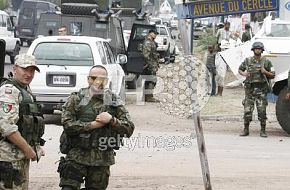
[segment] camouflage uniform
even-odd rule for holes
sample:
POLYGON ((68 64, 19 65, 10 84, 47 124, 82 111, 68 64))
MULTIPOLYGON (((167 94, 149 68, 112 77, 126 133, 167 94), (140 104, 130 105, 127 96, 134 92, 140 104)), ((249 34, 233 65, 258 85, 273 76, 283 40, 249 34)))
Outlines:
MULTIPOLYGON (((60 183, 60 187, 68 186, 74 189, 80 189, 81 183, 85 182, 86 189, 106 189, 109 180, 110 170, 110 165, 113 165, 115 162, 114 158, 115 154, 114 149, 118 149, 118 144, 116 147, 107 145, 105 142, 107 137, 111 137, 115 138, 122 137, 129 137, 133 134, 134 126, 127 111, 125 108, 109 90, 107 90, 102 94, 94 95, 91 99, 89 95, 89 88, 85 88, 76 93, 72 93, 63 107, 62 114, 62 121, 64 129, 64 133, 67 137, 67 143, 70 147, 65 150, 66 157, 61 159, 58 170, 61 178, 60 183), (105 126, 105 127, 92 130, 89 129, 90 123, 95 120, 96 116, 103 112, 108 112, 118 119, 118 125, 113 128, 109 125, 105 126)), ((61 146, 65 143, 61 141, 61 146)), ((119 139, 116 139, 117 142, 119 143, 119 139)))
MULTIPOLYGON (((12 78, 10 83, 9 80, 5 84, 0 87, 0 102, 1 106, 0 111, 0 135, 1 133, 0 142, 0 189, 3 190, 9 189, 18 190, 28 190, 29 170, 29 166, 30 160, 26 159, 24 154, 17 146, 12 143, 8 141, 6 137, 17 131, 19 131, 26 141, 37 149, 37 152, 40 152, 40 143, 38 138, 32 145, 29 139, 27 129, 25 131, 23 125, 28 125, 28 129, 32 126, 37 127, 36 123, 32 121, 31 122, 27 121, 29 117, 24 117, 23 114, 25 114, 22 106, 20 105, 24 102, 34 102, 30 89, 25 89, 12 78), (28 101, 23 96, 24 93, 28 101), (23 132, 24 130, 26 134, 26 138, 23 132), (8 180, 10 174, 11 176, 10 180, 8 180)), ((44 128, 44 123, 42 117, 37 117, 40 123, 38 124, 43 126, 39 136, 42 136, 44 128)))
POLYGON ((268 71, 274 73, 272 63, 267 58, 263 57, 258 61, 253 57, 249 57, 251 58, 246 58, 244 62, 240 65, 239 70, 243 71, 247 70, 251 75, 245 79, 244 83, 245 95, 245 99, 243 100, 244 110, 244 123, 247 127, 252 120, 252 115, 254 108, 255 102, 256 104, 258 114, 258 118, 261 124, 262 130, 265 129, 267 116, 266 118, 266 108, 268 104, 266 96, 269 91, 269 82, 265 75, 261 73, 258 69, 264 67, 268 71))
POLYGON ((150 76, 149 81, 146 81, 145 84, 145 89, 149 89, 151 91, 147 93, 146 92, 147 97, 153 97, 153 90, 155 87, 157 82, 157 78, 156 75, 159 67, 159 63, 158 61, 159 57, 159 53, 157 51, 157 47, 154 41, 147 37, 144 42, 142 52, 145 60, 145 64, 149 66, 145 68, 143 72, 144 75, 148 75, 150 76))

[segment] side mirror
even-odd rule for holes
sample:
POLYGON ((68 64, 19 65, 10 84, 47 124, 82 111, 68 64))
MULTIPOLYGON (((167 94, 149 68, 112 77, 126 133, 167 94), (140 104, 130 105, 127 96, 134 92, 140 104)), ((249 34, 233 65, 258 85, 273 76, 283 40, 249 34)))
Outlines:
POLYGON ((117 56, 117 60, 116 63, 118 64, 122 64, 120 65, 127 63, 127 56, 123 54, 118 54, 117 56))

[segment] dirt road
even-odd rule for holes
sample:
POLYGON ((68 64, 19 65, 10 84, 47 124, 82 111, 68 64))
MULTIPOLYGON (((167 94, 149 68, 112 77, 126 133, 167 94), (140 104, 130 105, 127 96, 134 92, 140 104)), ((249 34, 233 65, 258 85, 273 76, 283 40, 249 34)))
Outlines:
MULTIPOLYGON (((256 121, 252 123, 250 137, 238 137, 242 129, 242 123, 240 114, 242 110, 240 106, 241 99, 231 100, 230 109, 225 109, 224 102, 230 97, 240 96, 243 89, 226 89, 224 97, 213 97, 208 104, 211 108, 205 107, 202 113, 204 119, 202 123, 204 128, 206 145, 211 175, 211 181, 213 189, 228 190, 236 189, 247 190, 266 190, 287 190, 290 186, 290 165, 289 136, 282 131, 275 119, 271 118, 267 128, 269 138, 259 138, 259 125, 256 121)), ((125 141, 125 146, 117 152, 116 165, 112 166, 110 182, 108 189, 113 190, 117 189, 124 190, 130 189, 145 190, 162 189, 171 190, 181 189, 188 190, 199 190, 204 189, 202 180, 199 156, 194 132, 193 120, 175 118, 160 111, 158 104, 151 103, 143 106, 138 106, 129 103, 127 106, 136 125, 136 129, 132 138, 125 141)), ((55 125, 47 125, 45 136, 46 142, 46 155, 38 164, 33 163, 31 169, 30 190, 59 189, 58 184, 57 162, 60 156, 58 152, 58 139, 63 127, 55 125)), ((273 104, 269 110, 271 116, 273 104)), ((49 120, 54 121, 54 117, 49 120)))

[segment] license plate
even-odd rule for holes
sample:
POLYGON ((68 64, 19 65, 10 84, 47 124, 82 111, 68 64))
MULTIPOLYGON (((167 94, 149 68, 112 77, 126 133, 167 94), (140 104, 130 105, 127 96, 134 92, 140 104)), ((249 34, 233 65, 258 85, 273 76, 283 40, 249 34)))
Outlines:
POLYGON ((70 77, 68 76, 53 76, 52 80, 53 84, 66 84, 66 85, 70 84, 70 77))

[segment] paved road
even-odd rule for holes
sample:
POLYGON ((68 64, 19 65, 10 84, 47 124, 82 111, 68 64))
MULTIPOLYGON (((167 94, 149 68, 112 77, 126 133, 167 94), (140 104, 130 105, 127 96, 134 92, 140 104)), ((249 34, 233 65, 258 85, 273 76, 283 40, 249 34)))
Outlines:
MULTIPOLYGON (((178 119, 160 112, 158 104, 147 104, 143 106, 137 106, 129 103, 128 108, 136 127, 133 137, 129 140, 125 140, 125 145, 121 150, 117 152, 117 164, 112 167, 109 190, 126 190, 130 189, 143 190, 177 190, 199 190, 203 189, 203 183, 201 175, 200 163, 195 135, 192 133, 193 125, 193 121, 189 119, 178 119)), ((242 128, 242 122, 238 121, 202 121, 205 134, 206 145, 213 189, 224 190, 240 189, 243 190, 287 190, 290 186, 289 176, 290 166, 289 162, 290 158, 290 139, 278 126, 277 122, 273 122, 268 125, 269 138, 263 138, 259 137, 259 124, 255 121, 251 126, 251 133, 249 137, 239 137, 238 135, 242 128)), ((47 156, 43 157, 39 164, 33 163, 31 170, 31 190, 46 189, 58 189, 58 184, 59 180, 57 170, 58 160, 61 155, 58 151, 58 142, 59 136, 62 130, 61 126, 48 124, 46 128, 45 138, 47 142, 45 147, 47 156)), ((57 116, 50 116, 49 120, 52 122, 56 120, 57 116)))

